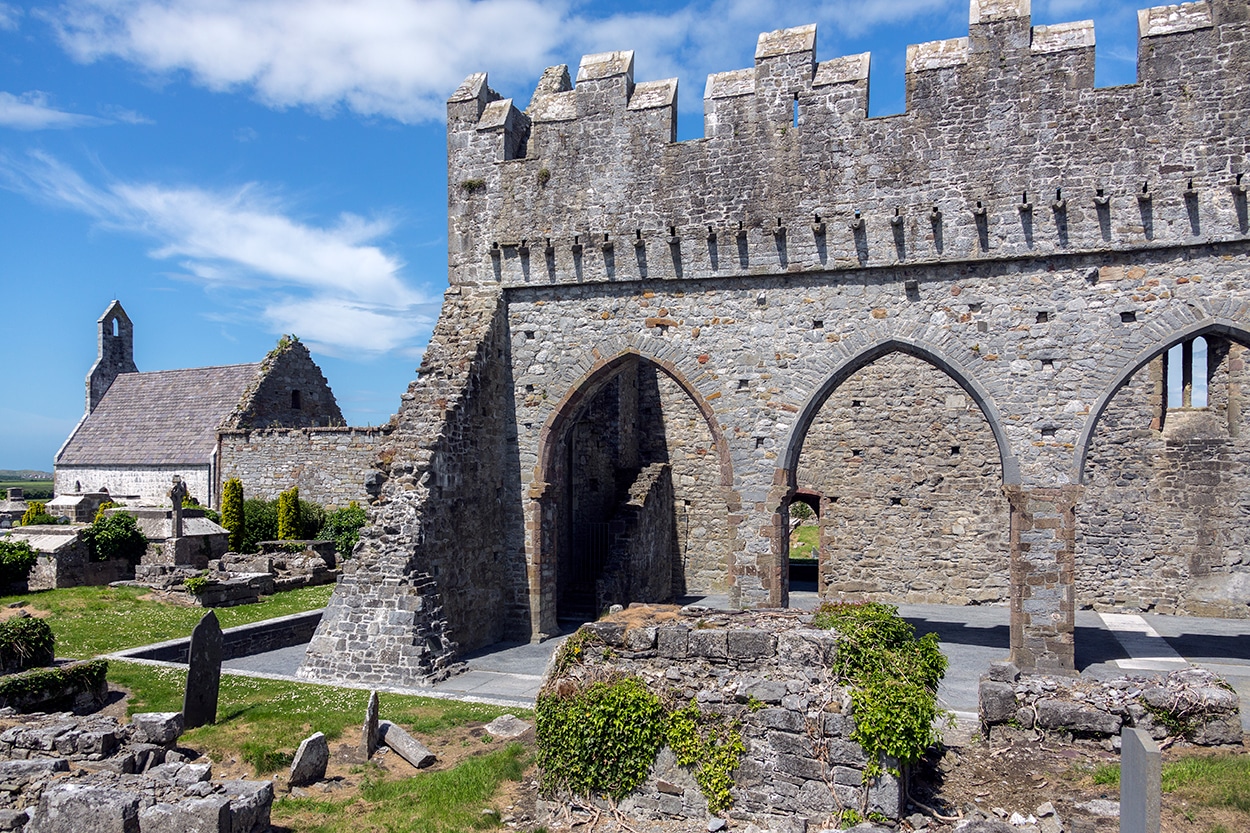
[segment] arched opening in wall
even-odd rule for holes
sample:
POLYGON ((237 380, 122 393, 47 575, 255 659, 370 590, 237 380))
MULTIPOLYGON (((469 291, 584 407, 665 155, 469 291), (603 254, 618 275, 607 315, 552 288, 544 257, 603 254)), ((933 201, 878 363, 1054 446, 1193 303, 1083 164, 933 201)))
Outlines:
POLYGON ((989 604, 1009 601, 1010 508, 1002 490, 1003 474, 999 445, 984 411, 952 377, 924 358, 897 350, 880 356, 851 373, 831 391, 808 426, 795 467, 794 482, 799 491, 819 495, 818 593, 822 600, 871 600, 898 603, 989 604))
POLYGON ((1076 513, 1075 600, 1077 608, 1119 613, 1155 612, 1183 615, 1246 616, 1250 582, 1250 565, 1243 554, 1250 550, 1250 530, 1244 520, 1250 512, 1250 423, 1241 406, 1247 347, 1223 332, 1209 332, 1160 346, 1156 354, 1121 381, 1092 426, 1084 460, 1082 497, 1076 513))
POLYGON ((115 337, 119 336, 119 324, 118 319, 114 317, 110 322, 111 335, 115 337))
POLYGON ((791 606, 808 607, 804 602, 815 599, 817 591, 820 543, 821 495, 810 492, 796 492, 790 499, 787 512, 789 540, 786 570, 791 606))
POLYGON ((725 594, 729 587, 728 536, 720 451, 704 414, 688 392, 661 365, 633 355, 622 358, 568 399, 567 409, 554 424, 545 478, 551 489, 542 516, 542 560, 554 564, 556 615, 566 626, 595 618, 614 604, 678 600, 691 595, 725 594))

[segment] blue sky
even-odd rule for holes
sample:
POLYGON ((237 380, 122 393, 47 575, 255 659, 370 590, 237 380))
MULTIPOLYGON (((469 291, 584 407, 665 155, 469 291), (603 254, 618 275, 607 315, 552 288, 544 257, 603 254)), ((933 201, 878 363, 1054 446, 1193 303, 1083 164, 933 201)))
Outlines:
MULTIPOLYGON (((137 367, 147 370, 258 361, 283 333, 295 333, 309 345, 329 380, 350 425, 381 424, 396 410, 428 340, 446 285, 446 192, 444 100, 468 73, 487 70, 492 86, 524 107, 542 68, 600 51, 634 49, 636 81, 679 77, 679 140, 702 136, 702 93, 706 74, 751 66, 758 33, 816 21, 818 60, 872 51, 871 113, 879 116, 903 110, 903 61, 907 44, 966 35, 969 0, 704 0, 686 4, 558 2, 543 0, 84 0, 37 4, 0 0, 0 280, 5 360, 0 363, 0 468, 51 469, 54 454, 83 412, 83 380, 95 356, 95 321, 112 298, 119 298, 135 323, 137 367)), ((1099 86, 1130 83, 1136 78, 1136 4, 1088 0, 1033 0, 1036 24, 1095 19, 1099 86)))

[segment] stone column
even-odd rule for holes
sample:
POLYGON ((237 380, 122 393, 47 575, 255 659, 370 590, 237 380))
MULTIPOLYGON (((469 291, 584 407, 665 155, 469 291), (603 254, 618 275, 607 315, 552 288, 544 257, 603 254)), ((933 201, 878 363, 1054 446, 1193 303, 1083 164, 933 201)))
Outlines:
POLYGON ((559 633, 557 621, 557 555, 552 538, 557 534, 554 530, 546 529, 554 512, 555 491, 549 483, 535 481, 530 485, 526 525, 528 543, 527 568, 531 630, 531 643, 538 643, 559 633))
POLYGON ((1011 591, 1010 646, 1012 660, 1021 670, 1065 674, 1075 674, 1074 647, 1074 580, 1075 506, 1082 490, 1082 486, 1028 487, 1004 486, 1011 508, 1010 553, 1011 591))

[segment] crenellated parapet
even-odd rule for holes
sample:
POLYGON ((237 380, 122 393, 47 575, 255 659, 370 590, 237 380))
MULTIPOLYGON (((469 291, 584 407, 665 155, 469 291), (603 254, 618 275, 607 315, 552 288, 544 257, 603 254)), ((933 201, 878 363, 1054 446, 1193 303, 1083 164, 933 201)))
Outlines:
POLYGON ((1139 82, 1119 87, 1094 88, 1094 31, 1091 21, 1032 27, 1028 0, 972 0, 968 36, 908 47, 905 113, 869 119, 869 55, 817 60, 815 25, 766 33, 759 37, 754 67, 712 74, 705 85, 704 139, 676 142, 676 79, 635 83, 632 51, 585 56, 573 79, 564 65, 547 69, 525 110, 490 89, 485 74, 471 75, 448 101, 450 281, 534 285, 817 271, 1188 244, 1246 237, 1245 175, 1250 114, 1247 4, 1242 0, 1212 0, 1146 9, 1139 13, 1139 82))

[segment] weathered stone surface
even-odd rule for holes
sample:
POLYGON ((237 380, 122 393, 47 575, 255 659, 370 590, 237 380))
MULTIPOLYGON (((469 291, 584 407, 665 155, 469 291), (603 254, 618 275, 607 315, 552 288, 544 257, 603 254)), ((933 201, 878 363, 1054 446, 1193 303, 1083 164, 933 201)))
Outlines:
POLYGON ((233 833, 232 818, 229 797, 222 795, 187 800, 176 804, 159 803, 143 809, 139 815, 139 827, 143 833, 233 833))
POLYGON ((1062 700, 1044 699, 1037 702, 1037 725, 1045 729, 1063 729, 1072 731, 1105 734, 1118 734, 1123 720, 1120 716, 1107 713, 1089 706, 1062 700))
POLYGON ((28 810, 1 809, 0 812, 0 831, 20 831, 25 829, 30 817, 28 810))
POLYGON ((323 733, 317 732, 302 741, 297 750, 290 768, 289 782, 290 786, 304 786, 324 779, 329 760, 329 745, 323 733))
POLYGON ((378 693, 374 690, 370 695, 367 705, 365 717, 362 728, 362 733, 360 745, 360 754, 366 761, 371 759, 378 746, 379 722, 378 714, 379 710, 378 693))
POLYGON ((380 741, 397 754, 415 767, 422 768, 430 766, 436 761, 436 757, 430 750, 404 730, 389 721, 384 720, 379 723, 380 741))
POLYGON ((237 780, 220 781, 219 786, 231 800, 230 806, 233 819, 232 826, 233 833, 266 833, 270 826, 270 813, 274 795, 272 782, 264 782, 237 780))
POLYGON ((192 632, 189 645, 187 683, 184 697, 183 712, 185 728, 189 729, 216 722, 223 652, 223 638, 221 629, 214 611, 209 610, 201 619, 192 632))
POLYGON ((532 725, 510 714, 505 714, 493 720, 485 726, 485 730, 492 736, 504 740, 512 740, 520 737, 532 729, 532 725))
POLYGON ((131 723, 135 728, 140 740, 163 746, 169 746, 176 742, 184 730, 184 718, 182 712, 174 712, 162 713, 154 712, 134 714, 131 718, 131 723))
POLYGON ((998 682, 991 680, 982 680, 979 685, 979 707, 983 721, 990 723, 1005 722, 1015 717, 1018 705, 1015 695, 1014 686, 1004 682, 998 682))
POLYGON ((139 796, 131 791, 114 787, 60 781, 50 785, 44 790, 27 829, 41 833, 139 833, 139 796))

